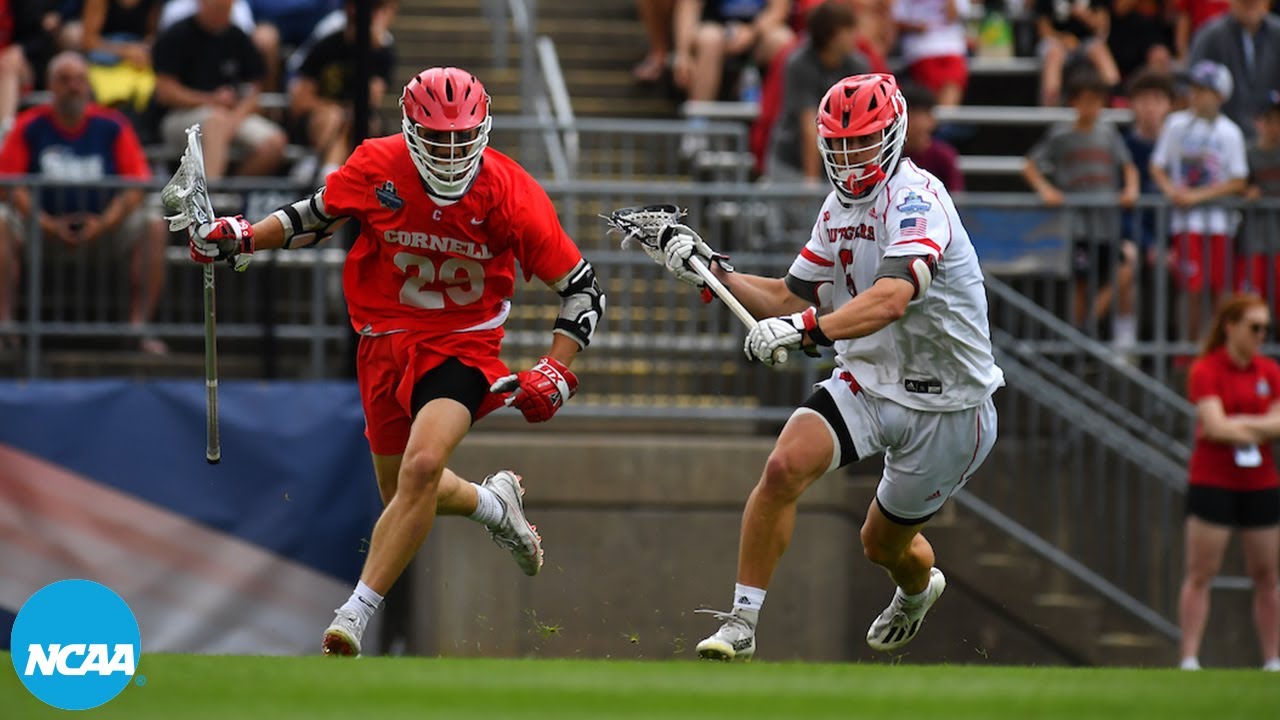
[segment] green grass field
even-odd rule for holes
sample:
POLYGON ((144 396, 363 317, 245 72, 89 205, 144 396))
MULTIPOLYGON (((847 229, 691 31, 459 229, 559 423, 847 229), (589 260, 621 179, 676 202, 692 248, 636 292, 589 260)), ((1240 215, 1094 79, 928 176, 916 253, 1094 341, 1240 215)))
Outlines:
MULTIPOLYGON (((186 718, 277 720, 432 718, 604 719, 609 718, 699 719, 716 718, 847 718, 1075 720, 1280 719, 1280 676, 1254 670, 1184 673, 1174 670, 1143 670, 774 663, 727 665, 686 661, 660 662, 371 658, 358 660, 158 655, 143 656, 134 683, 112 702, 79 717, 178 720, 186 718)), ((22 687, 6 653, 0 673, 0 719, 70 717, 39 702, 22 687)))

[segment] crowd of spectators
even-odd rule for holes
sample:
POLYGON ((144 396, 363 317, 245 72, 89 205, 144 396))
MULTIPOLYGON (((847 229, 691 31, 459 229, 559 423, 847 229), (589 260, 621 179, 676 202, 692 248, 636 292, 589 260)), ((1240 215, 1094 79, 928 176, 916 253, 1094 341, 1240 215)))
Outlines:
POLYGON ((377 108, 391 82, 394 63, 392 24, 399 4, 391 0, 0 0, 0 175, 39 175, 56 182, 76 181, 81 186, 47 187, 36 194, 15 186, 0 186, 0 351, 18 342, 4 327, 13 321, 23 246, 31 225, 39 226, 38 236, 72 252, 105 242, 129 256, 132 291, 128 317, 143 353, 164 354, 166 345, 148 331, 163 283, 164 249, 168 239, 157 207, 150 206, 141 189, 104 190, 87 187, 113 177, 141 181, 171 170, 186 143, 185 128, 201 123, 206 171, 212 180, 229 175, 270 176, 286 173, 285 148, 291 141, 312 150, 294 169, 297 180, 310 183, 345 160, 350 148, 354 39, 352 18, 358 2, 369 2, 372 16, 370 101, 377 108), (288 101, 262 107, 263 92, 278 93, 288 101))

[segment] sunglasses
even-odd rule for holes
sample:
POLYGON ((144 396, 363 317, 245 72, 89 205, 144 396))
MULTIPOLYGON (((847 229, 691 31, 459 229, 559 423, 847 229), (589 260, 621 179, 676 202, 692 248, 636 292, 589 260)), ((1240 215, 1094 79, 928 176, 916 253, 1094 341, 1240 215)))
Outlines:
POLYGON ((1270 331, 1271 325, 1270 323, 1252 323, 1248 325, 1250 332, 1256 335, 1263 335, 1270 331))

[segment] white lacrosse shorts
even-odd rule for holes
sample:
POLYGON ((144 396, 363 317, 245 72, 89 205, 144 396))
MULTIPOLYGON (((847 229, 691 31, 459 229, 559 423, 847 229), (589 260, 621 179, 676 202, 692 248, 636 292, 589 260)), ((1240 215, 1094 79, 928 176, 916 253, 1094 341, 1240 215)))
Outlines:
POLYGON ((877 503, 889 519, 902 524, 918 524, 936 513, 951 495, 964 486, 988 456, 997 438, 997 415, 992 397, 975 407, 951 412, 923 411, 909 408, 889 400, 870 396, 859 388, 848 373, 837 370, 830 378, 815 385, 820 391, 795 413, 811 413, 823 418, 832 434, 836 451, 828 472, 854 460, 843 457, 841 435, 845 435, 844 447, 851 445, 860 460, 884 452, 884 471, 877 489, 877 503), (821 395, 824 390, 834 402, 835 412, 824 411, 825 402, 811 402, 821 395))

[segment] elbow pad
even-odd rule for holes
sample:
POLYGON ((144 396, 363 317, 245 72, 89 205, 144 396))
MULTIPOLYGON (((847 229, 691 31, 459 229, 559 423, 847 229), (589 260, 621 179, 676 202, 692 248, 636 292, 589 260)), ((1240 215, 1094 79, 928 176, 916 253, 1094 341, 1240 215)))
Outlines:
POLYGON ((571 272, 553 286, 561 298, 561 308, 552 332, 570 337, 583 349, 589 344, 597 325, 604 314, 606 305, 606 298, 598 283, 592 266, 584 259, 579 262, 571 272))
POLYGON ((323 200, 324 185, 310 197, 300 199, 273 212, 272 216, 277 218, 284 227, 283 249, 294 249, 292 245, 295 239, 301 236, 312 236, 310 241, 298 246, 300 248, 313 246, 331 235, 330 228, 337 222, 337 218, 330 217, 325 211, 323 200))
POLYGON ((936 272, 936 261, 931 255, 914 255, 903 257, 886 257, 882 259, 875 279, 889 277, 901 279, 911 282, 915 289, 912 300, 916 300, 922 298, 930 285, 936 272))

